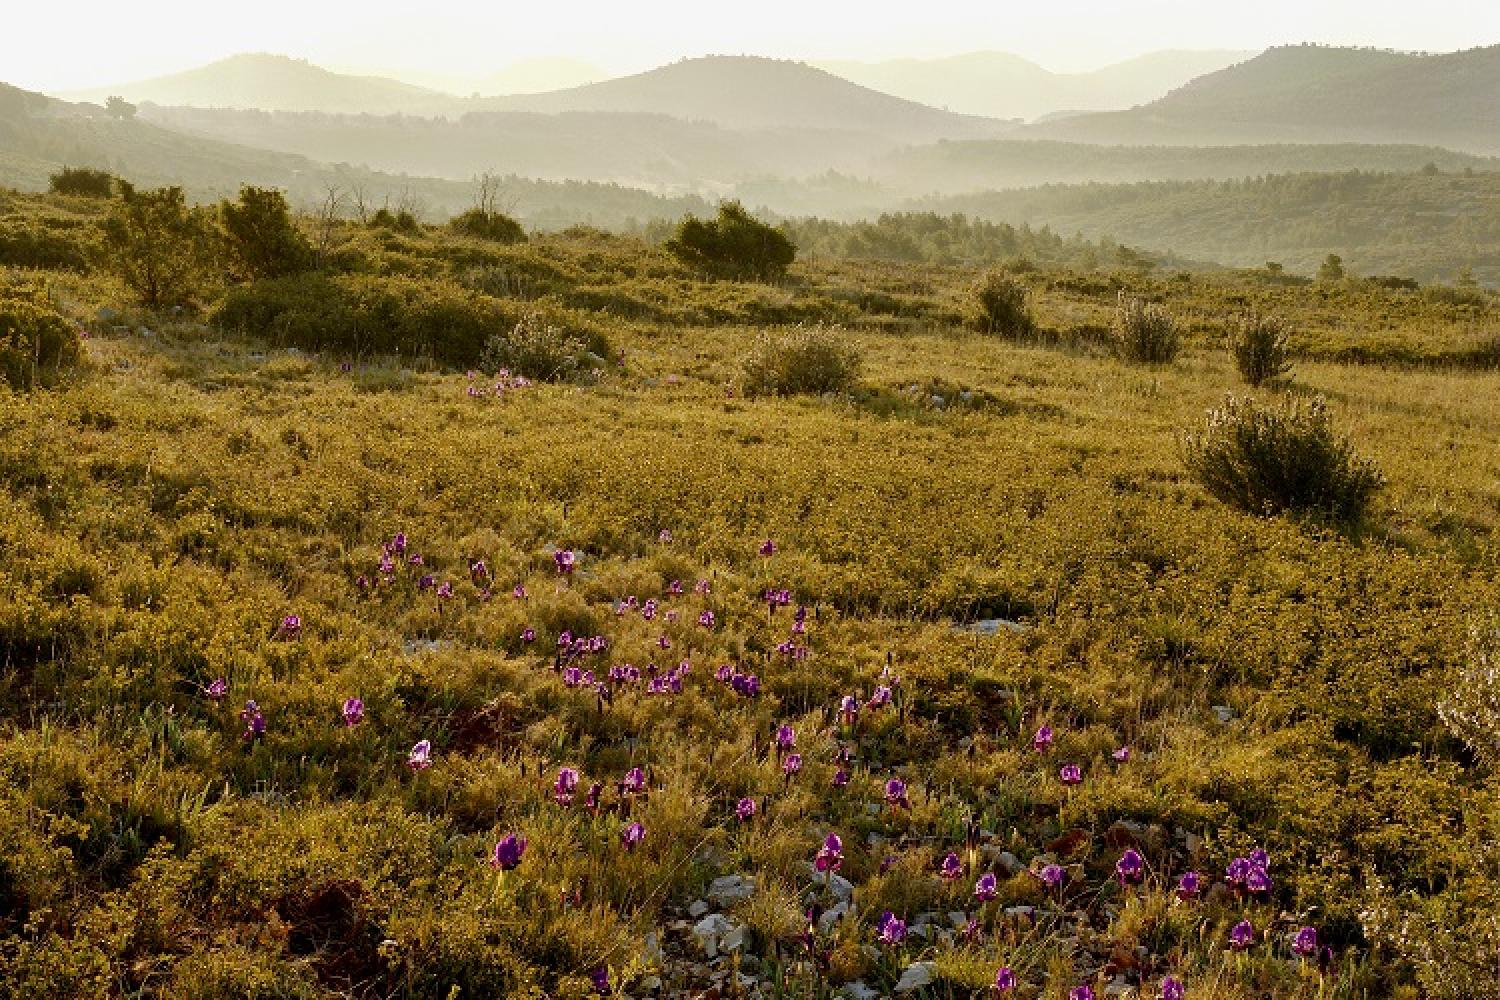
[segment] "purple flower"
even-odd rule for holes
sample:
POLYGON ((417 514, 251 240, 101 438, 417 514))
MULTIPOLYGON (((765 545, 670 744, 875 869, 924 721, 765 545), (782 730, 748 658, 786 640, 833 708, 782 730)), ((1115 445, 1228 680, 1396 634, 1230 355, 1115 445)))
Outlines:
POLYGON ((290 614, 283 617, 277 633, 283 638, 294 639, 301 636, 303 625, 300 615, 290 614))
POLYGON ((1138 885, 1144 880, 1144 860, 1139 852, 1132 848, 1127 848, 1115 865, 1115 871, 1117 878, 1122 885, 1138 885))
POLYGON ((1033 738, 1032 745, 1034 750, 1039 753, 1044 753, 1050 749, 1054 741, 1054 731, 1050 726, 1042 725, 1036 732, 1033 738))
POLYGON ((263 714, 254 700, 249 700, 240 713, 240 717, 246 724, 244 738, 252 740, 263 736, 266 730, 266 722, 263 714))
POLYGON ((712 591, 712 584, 710 580, 705 578, 697 581, 694 588, 696 594, 703 595, 709 595, 712 591))
POLYGON ((884 796, 887 802, 893 809, 898 807, 909 806, 906 783, 897 777, 892 777, 885 782, 884 796))
POLYGON ((852 695, 844 695, 840 702, 839 713, 842 723, 847 726, 853 726, 857 720, 860 706, 858 700, 852 695))
POLYGON ((470 568, 471 578, 477 585, 481 585, 489 579, 489 571, 487 565, 483 559, 471 561, 470 568))
POLYGON ((453 595, 453 586, 451 582, 445 581, 438 585, 435 592, 437 597, 442 600, 449 600, 453 595))
POLYGON ((364 718, 364 706, 362 700, 357 697, 350 697, 344 702, 342 708, 342 715, 346 726, 352 727, 361 723, 364 718))
POLYGON ((1268 853, 1264 849, 1257 847, 1246 857, 1252 866, 1268 869, 1270 861, 1268 853))
POLYGON ((871 710, 877 710, 887 705, 889 705, 892 699, 892 691, 890 687, 880 685, 875 688, 867 704, 871 710))
POLYGON ((1187 871, 1180 876, 1176 892, 1179 898, 1185 900, 1197 899, 1202 887, 1202 877, 1197 871, 1187 871))
POLYGON ((603 789, 602 783, 598 782, 593 782, 585 796, 585 806, 590 812, 597 813, 600 805, 600 800, 603 789))
POLYGON ((662 544, 670 544, 673 539, 672 532, 668 529, 663 528, 658 535, 658 541, 662 544))
POLYGON ((1168 976, 1163 979, 1160 989, 1160 1000, 1184 1000, 1186 993, 1185 985, 1179 980, 1172 976, 1168 976))
POLYGON ((531 643, 536 640, 537 634, 535 628, 527 627, 522 632, 520 638, 523 643, 531 643))
POLYGON ((632 822, 623 828, 621 832, 622 842, 626 849, 633 851, 645 838, 646 832, 644 826, 639 822, 632 822))
POLYGON ((390 541, 389 546, 391 552, 397 554, 404 554, 408 546, 408 542, 407 535, 403 532, 397 532, 390 541))
POLYGON ((1081 783, 1082 779, 1081 768, 1076 764, 1069 763, 1062 766, 1059 771, 1059 778, 1066 785, 1075 785, 1081 783))
POLYGON ((683 582, 679 579, 674 579, 669 584, 666 592, 670 595, 681 595, 684 591, 683 582))
POLYGON ((1038 876, 1044 884, 1050 888, 1055 888, 1061 885, 1066 876, 1065 870, 1057 864, 1048 864, 1042 868, 1038 876))
POLYGON ((954 882, 963 875, 963 866, 961 860, 955 852, 949 851, 940 862, 939 869, 940 877, 945 881, 954 882))
POLYGON ((986 872, 979 877, 974 888, 974 898, 981 903, 990 902, 997 898, 998 893, 997 878, 993 873, 986 872))
POLYGON ((815 858, 815 869, 819 872, 837 871, 843 863, 843 847, 841 838, 836 834, 830 833, 825 839, 815 858))
POLYGON ((554 782, 554 799, 560 805, 567 806, 571 804, 579 779, 579 774, 576 769, 569 767, 561 767, 554 782))
POLYGON ((418 589, 422 591, 430 589, 436 585, 436 577, 432 574, 428 573, 421 576, 418 581, 418 589))
POLYGON ((554 552, 553 556, 556 569, 559 574, 568 575, 572 573, 576 564, 576 554, 571 550, 560 549, 554 552))
POLYGON ((757 810, 757 806, 753 798, 747 797, 743 797, 738 802, 736 806, 736 815, 741 822, 749 822, 756 814, 757 810))
POLYGON ((598 967, 591 973, 591 982, 596 992, 602 996, 609 996, 612 992, 609 977, 608 969, 604 967, 598 967))
POLYGON ((904 920, 897 918, 891 911, 884 911, 877 925, 878 931, 878 938, 884 945, 895 946, 902 944, 907 936, 907 926, 904 920))
POLYGON ((523 584, 517 584, 513 589, 511 593, 513 598, 518 600, 527 598, 527 591, 523 584))
POLYGON ((850 778, 849 773, 843 767, 839 767, 832 776, 831 783, 834 788, 844 788, 849 784, 850 778))
POLYGON ((800 771, 802 767, 802 755, 793 753, 786 756, 782 765, 785 777, 788 779, 797 775, 800 771))
POLYGON ((1248 892, 1258 895, 1264 895, 1270 892, 1273 884, 1271 879, 1265 868, 1253 864, 1245 880, 1245 887, 1248 892))
POLYGON ((1113 751, 1111 755, 1114 761, 1118 763, 1124 763, 1129 760, 1132 752, 1130 747, 1127 745, 1120 747, 1113 751))
POLYGON ((1069 1000, 1095 1000, 1095 995, 1092 989, 1086 985, 1081 985, 1070 990, 1068 996, 1069 1000))
POLYGON ((705 610, 700 613, 697 620, 699 625, 707 629, 713 629, 716 621, 715 615, 712 610, 705 610))
POLYGON ((626 774, 620 784, 621 794, 632 795, 643 794, 646 790, 646 781, 642 769, 638 767, 632 767, 626 774))
POLYGON ((771 556, 776 550, 776 545, 774 541, 768 538, 762 542, 759 548, 759 554, 765 557, 771 556))
POLYGON ((206 697, 215 702, 222 700, 227 694, 229 686, 227 680, 220 676, 210 683, 204 690, 206 697))
POLYGON ((1303 926, 1296 932, 1291 945, 1292 951, 1299 956, 1306 957, 1313 955, 1318 950, 1318 937, 1316 929, 1310 926, 1303 926))
POLYGON ((993 988, 996 993, 1012 992, 1018 985, 1017 977, 1009 966, 1003 966, 997 971, 993 988))
POLYGON ((1251 922, 1247 919, 1239 922, 1231 929, 1229 937, 1229 945, 1233 950, 1242 951, 1250 947, 1255 939, 1255 931, 1251 922))
POLYGON ((430 741, 423 739, 415 744, 410 751, 407 760, 407 766, 413 770, 419 771, 427 769, 432 765, 432 751, 430 741))
POLYGON ((1226 879, 1232 886, 1243 887, 1247 881, 1252 869, 1252 864, 1247 858, 1237 857, 1232 860, 1226 868, 1226 879))
POLYGON ((664 633, 658 637, 657 644, 662 650, 670 649, 672 645, 669 636, 664 633))
POLYGON ((495 844, 490 861, 491 866, 502 871, 510 871, 519 866, 527 846, 527 840, 513 833, 509 833, 495 844))
POLYGON ((776 730, 774 736, 776 746, 779 752, 789 750, 795 746, 796 740, 795 732, 792 726, 788 724, 782 724, 776 730))

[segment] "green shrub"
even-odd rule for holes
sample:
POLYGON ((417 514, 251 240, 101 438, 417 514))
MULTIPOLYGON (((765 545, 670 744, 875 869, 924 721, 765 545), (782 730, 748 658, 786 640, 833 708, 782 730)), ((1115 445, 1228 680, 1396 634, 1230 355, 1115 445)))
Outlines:
POLYGON ((485 347, 482 364, 491 371, 505 369, 528 378, 547 381, 562 381, 602 367, 604 360, 600 353, 592 351, 587 337, 547 321, 541 314, 533 312, 526 315, 507 333, 492 335, 485 347))
POLYGON ((1015 338, 1028 337, 1035 329, 1035 322, 1029 307, 1029 288, 1014 275, 1001 271, 990 271, 974 287, 973 296, 977 312, 977 326, 984 332, 1015 338))
POLYGON ((1230 340, 1230 350, 1243 380, 1252 387, 1258 387, 1288 375, 1291 371, 1288 326, 1281 318, 1255 313, 1247 313, 1239 318, 1230 340))
POLYGON ((1126 360, 1143 363, 1170 363, 1180 351, 1180 337, 1174 317, 1164 307, 1126 294, 1122 290, 1119 294, 1112 330, 1113 347, 1117 355, 1126 360))
POLYGON ((784 332, 762 332, 742 365, 744 392, 749 396, 842 393, 850 392, 858 382, 863 363, 861 351, 847 340, 841 328, 819 324, 811 326, 799 326, 784 332))
POLYGON ((1184 435, 1184 458, 1189 471, 1214 497, 1256 515, 1271 515, 1287 511, 1315 513, 1343 523, 1354 523, 1362 516, 1374 494, 1384 485, 1384 478, 1370 461, 1356 455, 1347 439, 1337 434, 1321 397, 1308 403, 1290 401, 1281 408, 1261 408, 1252 400, 1230 396, 1221 408, 1210 411, 1204 429, 1184 435))
POLYGON ((94 168, 65 166, 58 172, 49 176, 49 189, 53 194, 97 198, 110 198, 114 192, 115 177, 106 171, 94 168))
POLYGON ((0 266, 54 269, 85 270, 88 265, 91 248, 87 232, 80 227, 62 228, 43 217, 0 219, 0 266))
POLYGON ((386 229, 406 233, 415 233, 421 230, 420 224, 414 214, 407 210, 403 209, 393 213, 390 209, 383 207, 371 215, 368 225, 372 228, 386 229))
POLYGON ((76 363, 80 354, 78 337, 73 325, 56 310, 41 289, 0 275, 0 378, 12 387, 29 388, 65 367, 76 363))
POLYGON ((243 186, 237 202, 223 201, 220 206, 220 218, 230 246, 247 277, 254 279, 282 277, 309 269, 313 260, 312 246, 296 226, 283 195, 279 190, 243 186))
POLYGON ((103 243, 105 263, 135 295, 141 304, 153 308, 188 303, 201 293, 212 263, 217 256, 212 230, 201 210, 189 208, 180 186, 140 192, 122 180, 121 197, 103 223, 103 243))
POLYGON ((487 211, 478 207, 469 209, 450 220, 449 227, 455 232, 481 239, 507 244, 525 242, 526 234, 519 222, 509 216, 497 211, 487 211))
POLYGON ((456 365, 469 365, 479 361, 492 337, 512 328, 519 318, 502 301, 465 289, 449 280, 378 276, 306 274, 257 282, 230 290, 213 313, 212 321, 222 329, 264 337, 274 342, 314 351, 329 350, 362 356, 376 353, 425 358, 456 365))
POLYGON ((685 265, 709 277, 743 280, 775 281, 783 278, 796 255, 795 248, 785 233, 754 218, 737 202, 724 202, 719 206, 717 219, 703 221, 690 213, 681 220, 673 237, 666 242, 665 247, 685 265))

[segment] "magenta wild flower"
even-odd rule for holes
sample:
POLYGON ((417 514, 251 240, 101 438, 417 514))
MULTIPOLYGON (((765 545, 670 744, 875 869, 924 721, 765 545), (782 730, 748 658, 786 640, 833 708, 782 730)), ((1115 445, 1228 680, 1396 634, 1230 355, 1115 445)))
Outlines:
POLYGON ((419 741, 411 748, 406 762, 408 767, 415 771, 421 771, 430 768, 432 761, 432 750, 430 740, 423 739, 419 741))
POLYGON ((352 697, 345 700, 342 707, 341 712, 345 725, 351 727, 359 725, 364 719, 364 705, 361 699, 357 697, 352 697))
POLYGON ((495 844, 490 861, 491 866, 501 871, 510 871, 519 866, 527 846, 527 840, 513 833, 509 833, 495 844))

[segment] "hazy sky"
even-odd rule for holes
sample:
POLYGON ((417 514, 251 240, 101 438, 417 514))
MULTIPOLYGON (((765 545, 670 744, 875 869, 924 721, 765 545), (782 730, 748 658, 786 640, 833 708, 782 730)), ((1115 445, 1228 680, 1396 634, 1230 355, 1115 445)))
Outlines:
POLYGON ((572 56, 617 72, 636 71, 686 55, 745 53, 785 57, 878 59, 905 55, 932 56, 987 49, 1016 52, 1057 70, 1087 69, 1153 50, 1168 48, 1258 49, 1277 43, 1309 41, 1442 51, 1500 43, 1500 3, 1495 0, 1231 0, 924 0, 914 3, 772 0, 733 4, 718 0, 565 0, 519 3, 502 0, 262 0, 249 4, 209 0, 79 0, 61 5, 33 0, 8 0, 0 42, 0 81, 49 91, 97 86, 181 70, 241 51, 275 51, 330 65, 483 77, 516 60, 536 56, 572 56))

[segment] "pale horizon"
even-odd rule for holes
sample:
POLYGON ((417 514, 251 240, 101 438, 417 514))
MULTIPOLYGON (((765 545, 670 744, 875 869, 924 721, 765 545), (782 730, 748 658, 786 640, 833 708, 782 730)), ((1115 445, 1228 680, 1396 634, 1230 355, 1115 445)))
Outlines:
POLYGON ((1500 43, 1500 8, 1482 8, 1457 0, 1434 0, 1416 18, 1408 4, 1338 1, 1313 8, 1280 0, 1249 9, 1237 5, 1150 0, 1125 11, 1097 0, 1060 0, 1044 9, 998 12, 991 6, 957 0, 936 0, 916 10, 873 18, 867 6, 771 1, 754 17, 709 16, 685 0, 659 0, 626 8, 592 1, 539 10, 507 11, 463 0, 431 3, 423 9, 421 31, 414 32, 410 7, 391 3, 310 5, 268 0, 230 33, 208 30, 201 7, 178 0, 156 0, 126 9, 93 1, 70 7, 67 26, 45 7, 18 10, 19 25, 0 40, 0 82, 48 92, 82 91, 177 73, 244 52, 267 52, 298 58, 336 71, 387 76, 445 89, 464 88, 524 61, 566 58, 596 66, 608 77, 639 72, 664 63, 709 54, 752 55, 808 61, 926 59, 989 51, 1012 53, 1057 73, 1085 72, 1161 50, 1260 50, 1277 45, 1309 43, 1442 52, 1500 43), (87 33, 65 29, 88 24, 87 33))

